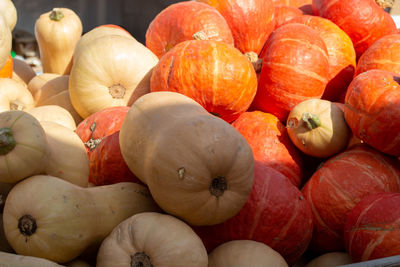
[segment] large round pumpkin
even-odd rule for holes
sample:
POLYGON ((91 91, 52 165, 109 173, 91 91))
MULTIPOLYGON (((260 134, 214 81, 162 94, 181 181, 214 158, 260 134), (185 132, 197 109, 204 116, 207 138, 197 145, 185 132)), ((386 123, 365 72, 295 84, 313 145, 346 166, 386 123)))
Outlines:
POLYGON ((231 30, 223 16, 214 8, 206 4, 193 1, 185 1, 170 5, 159 13, 152 21, 146 31, 146 46, 155 54, 160 58, 167 52, 176 45, 181 42, 194 39, 193 35, 200 32, 205 36, 203 37, 210 40, 221 41, 233 45, 234 43, 231 30))
POLYGON ((284 5, 279 5, 274 7, 274 15, 275 25, 275 29, 289 21, 296 17, 301 16, 303 15, 302 11, 298 8, 293 7, 284 5))
POLYGON ((318 169, 306 184, 302 191, 305 197, 312 207, 314 222, 314 230, 310 248, 315 251, 322 252, 328 252, 339 251, 344 249, 343 231, 346 218, 354 206, 364 197, 370 194, 382 192, 399 192, 400 188, 400 170, 398 164, 373 149, 365 145, 355 145, 349 149, 329 159, 322 167, 318 169))
POLYGON ((252 148, 254 159, 263 165, 268 166, 284 174, 297 188, 302 184, 302 158, 299 152, 290 139, 287 131, 284 125, 279 121, 277 117, 271 114, 258 111, 244 112, 240 117, 231 124, 245 137, 245 138, 252 148))
POLYGON ((256 109, 271 113, 276 116, 282 121, 285 121, 291 109, 297 104, 309 98, 321 98, 328 81, 328 75, 329 67, 327 47, 317 31, 303 24, 295 23, 289 23, 278 28, 273 32, 265 45, 262 68, 259 80, 257 92, 253 104, 256 109))
POLYGON ((308 5, 312 4, 312 0, 273 0, 274 5, 277 6, 289 6, 297 8, 300 8, 306 5, 308 5))
POLYGON ((371 70, 357 75, 347 90, 345 101, 344 115, 347 123, 354 134, 363 141, 378 150, 385 153, 396 156, 400 156, 400 138, 399 134, 400 130, 400 74, 395 73, 382 70, 371 70))
POLYGON ((154 68, 150 83, 150 88, 152 92, 161 91, 169 91, 181 93, 193 99, 202 105, 206 110, 223 119, 229 122, 233 121, 242 113, 248 109, 253 99, 257 89, 257 78, 253 67, 249 60, 238 50, 232 46, 221 42, 207 40, 203 41, 197 40, 193 40, 180 43, 172 49, 160 59, 159 64, 154 68))

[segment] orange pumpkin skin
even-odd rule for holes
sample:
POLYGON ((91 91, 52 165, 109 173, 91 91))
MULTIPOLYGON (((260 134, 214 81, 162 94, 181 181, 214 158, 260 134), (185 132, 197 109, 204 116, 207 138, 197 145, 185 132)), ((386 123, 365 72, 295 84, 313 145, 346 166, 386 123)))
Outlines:
POLYGON ((344 250, 344 242, 343 238, 345 221, 352 208, 364 197, 370 194, 384 192, 399 192, 400 188, 400 171, 394 160, 365 145, 356 145, 337 155, 328 159, 323 166, 318 169, 302 189, 303 194, 312 207, 314 222, 314 228, 312 240, 310 246, 310 250, 320 253, 339 251, 344 250))
POLYGON ((328 81, 328 74, 329 68, 327 47, 317 31, 303 24, 295 23, 290 23, 281 26, 272 33, 265 46, 262 69, 260 74, 257 93, 253 102, 253 106, 257 109, 266 112, 271 113, 276 116, 282 121, 286 121, 288 115, 291 109, 297 104, 305 100, 312 98, 321 98, 328 81))
POLYGON ((201 30, 208 38, 206 39, 224 42, 233 45, 234 43, 232 33, 227 23, 222 15, 214 8, 206 4, 192 1, 186 1, 184 2, 176 3, 169 6, 160 12, 152 21, 146 31, 146 46, 156 55, 160 58, 167 52, 177 44, 189 40, 194 40, 193 35, 201 30))
POLYGON ((257 88, 257 78, 252 63, 239 50, 230 45, 220 42, 208 40, 203 41, 197 40, 182 42, 176 46, 161 58, 158 64, 154 69, 150 82, 150 88, 151 92, 160 91, 169 91, 181 93, 193 99, 200 104, 208 111, 229 122, 233 121, 242 113, 248 109, 255 95, 257 88))
POLYGON ((303 12, 298 8, 293 7, 289 6, 275 6, 274 10, 275 24, 275 29, 289 21, 295 18, 303 15, 303 12))
POLYGON ((347 251, 354 262, 365 261, 399 255, 400 253, 400 223, 400 211, 398 207, 400 206, 400 193, 381 193, 371 195, 364 198, 356 205, 349 215, 346 221, 344 237, 347 251))
POLYGON ((0 70, 0 78, 12 78, 13 70, 13 59, 10 54, 5 64, 0 70))
POLYGON ((301 192, 283 175, 273 169, 263 165, 256 161, 255 164, 255 174, 253 187, 248 199, 244 206, 237 215, 233 217, 224 223, 211 226, 193 227, 204 243, 209 252, 223 243, 233 240, 253 240, 266 244, 281 254, 290 265, 297 261, 307 248, 311 239, 313 224, 311 209, 301 192))
POLYGON ((251 112, 245 112, 236 120, 232 124, 245 138, 251 147, 253 152, 254 159, 261 164, 272 168, 278 171, 287 177, 296 187, 300 187, 302 179, 302 158, 300 153, 291 141, 284 125, 274 115, 258 111, 253 111, 251 112))
POLYGON ((275 6, 281 5, 282 6, 292 6, 290 7, 300 8, 306 5, 308 5, 312 4, 312 0, 273 0, 275 6))
POLYGON ((356 53, 352 42, 349 36, 335 24, 330 20, 320 17, 308 15, 294 18, 289 23, 302 23, 314 29, 319 32, 320 36, 325 43, 327 48, 329 59, 329 68, 328 83, 324 91, 322 98, 331 101, 338 101, 343 93, 345 93, 348 86, 353 78, 356 65, 356 53))
POLYGON ((358 58, 376 41, 382 37, 389 34, 396 33, 397 29, 392 17, 379 6, 375 2, 375 0, 350 0, 346 1, 328 0, 313 0, 312 3, 313 14, 319 16, 329 19, 337 25, 348 34, 352 41, 358 58))
POLYGON ((234 40, 235 47, 239 49, 242 53, 254 52, 258 55, 267 39, 274 28, 274 9, 272 0, 249 0, 245 1, 237 0, 197 0, 197 1, 206 3, 216 8, 220 12, 227 22, 232 32, 234 40))
POLYGON ((382 152, 399 157, 400 155, 400 104, 400 75, 395 73, 382 70, 372 70, 362 73, 355 77, 353 81, 349 86, 346 96, 344 113, 346 121, 353 133, 365 143, 382 152))
POLYGON ((357 64, 355 75, 357 75, 368 70, 377 69, 385 70, 389 71, 394 72, 400 75, 400 34, 396 33, 394 34, 386 35, 378 40, 367 49, 360 58, 357 64))

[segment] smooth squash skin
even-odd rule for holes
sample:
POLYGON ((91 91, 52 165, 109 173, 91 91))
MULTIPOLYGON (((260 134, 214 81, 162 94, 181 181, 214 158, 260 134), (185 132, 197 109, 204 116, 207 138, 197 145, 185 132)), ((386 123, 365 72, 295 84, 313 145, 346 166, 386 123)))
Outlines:
POLYGON ((2 15, 0 13, 0 37, 1 35, 0 42, 0 70, 5 65, 9 57, 12 47, 12 36, 11 31, 6 21, 2 15))
POLYGON ((29 90, 34 98, 34 99, 38 98, 36 97, 35 96, 38 91, 40 91, 41 87, 49 81, 57 77, 61 76, 60 74, 48 73, 42 73, 32 78, 29 82, 27 86, 28 90, 29 90))
POLYGON ((64 263, 73 260, 91 245, 99 244, 118 224, 127 218, 141 212, 159 210, 152 199, 147 189, 141 185, 133 183, 121 183, 112 185, 87 188, 82 188, 58 178, 46 175, 39 175, 28 178, 14 186, 7 198, 3 216, 4 228, 7 239, 15 251, 19 254, 40 257, 60 263, 64 263))
POLYGON ((16 81, 9 78, 0 78, 0 112, 4 111, 13 110, 22 110, 26 111, 34 107, 34 100, 30 92, 22 85, 16 81))
POLYGON ((36 73, 30 65, 23 60, 17 58, 13 58, 13 63, 12 67, 13 67, 12 79, 13 79, 19 82, 25 86, 29 85, 30 80, 34 78, 36 75, 36 73))
POLYGON ((15 27, 18 18, 17 11, 15 7, 15 6, 11 0, 0 0, 0 14, 3 15, 4 19, 10 30, 12 32, 15 27))
POLYGON ((353 262, 352 261, 348 253, 344 252, 329 252, 331 253, 326 253, 319 256, 315 258, 309 262, 304 266, 307 267, 335 267, 341 265, 351 264, 353 262))
POLYGON ((55 105, 43 105, 45 106, 41 106, 33 108, 27 111, 29 113, 35 117, 39 122, 46 121, 57 123, 61 125, 74 131, 76 128, 76 124, 70 112, 63 108, 59 106, 55 105))
POLYGON ((133 104, 125 118, 121 128, 119 138, 122 156, 133 173, 143 182, 147 184, 153 197, 163 210, 170 214, 174 215, 193 225, 209 225, 222 222, 235 215, 245 203, 250 193, 254 177, 254 161, 251 149, 244 137, 229 124, 222 120, 210 114, 199 104, 190 98, 176 92, 155 92, 144 95, 133 104))
POLYGON ((109 236, 103 241, 98 253, 96 267, 107 267, 111 266, 116 267, 136 266, 149 267, 168 267, 172 266, 177 267, 207 267, 208 263, 207 252, 201 240, 187 224, 180 220, 172 216, 164 214, 152 212, 144 212, 133 216, 127 219, 117 226, 109 236))
POLYGON ((63 266, 51 261, 42 258, 29 256, 17 255, 13 253, 9 253, 0 251, 1 266, 4 267, 63 267, 63 266))

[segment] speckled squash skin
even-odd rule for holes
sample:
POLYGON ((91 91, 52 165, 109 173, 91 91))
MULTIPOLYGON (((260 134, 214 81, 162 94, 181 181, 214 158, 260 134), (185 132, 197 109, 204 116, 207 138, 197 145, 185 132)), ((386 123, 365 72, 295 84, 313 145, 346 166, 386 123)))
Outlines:
POLYGON ((346 218, 354 206, 364 197, 370 194, 384 192, 399 192, 400 188, 400 172, 398 163, 369 147, 361 144, 362 145, 356 145, 325 162, 323 166, 318 169, 302 189, 303 194, 312 207, 314 222, 314 228, 312 240, 310 246, 311 250, 324 253, 344 250, 344 245, 343 234, 346 218))
POLYGON ((387 154, 400 157, 400 104, 400 75, 395 73, 382 70, 370 70, 355 77, 355 78, 348 88, 345 100, 344 114, 347 123, 356 137, 378 150, 387 154))

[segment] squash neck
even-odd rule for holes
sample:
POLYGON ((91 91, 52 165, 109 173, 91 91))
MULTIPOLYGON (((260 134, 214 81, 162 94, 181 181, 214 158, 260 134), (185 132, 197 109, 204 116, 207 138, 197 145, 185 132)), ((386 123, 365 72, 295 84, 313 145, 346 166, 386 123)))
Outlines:
POLYGON ((4 128, 0 128, 0 155, 5 155, 7 154, 15 148, 16 144, 16 142, 13 136, 13 133, 11 129, 7 127, 2 127, 4 128))
POLYGON ((133 255, 131 255, 131 267, 153 267, 153 266, 148 255, 146 253, 142 252, 138 252, 133 255))
POLYGON ((61 9, 59 8, 54 8, 51 12, 49 16, 51 20, 55 21, 59 21, 63 19, 64 17, 64 15, 61 9))

